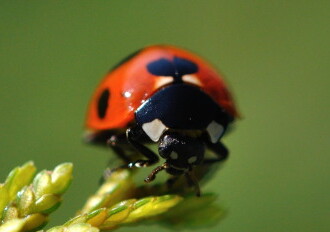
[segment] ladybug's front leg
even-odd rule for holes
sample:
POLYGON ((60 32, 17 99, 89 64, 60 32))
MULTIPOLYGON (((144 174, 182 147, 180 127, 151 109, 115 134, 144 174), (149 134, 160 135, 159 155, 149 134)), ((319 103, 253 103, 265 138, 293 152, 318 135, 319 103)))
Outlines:
POLYGON ((103 183, 108 177, 112 175, 112 173, 121 168, 127 166, 127 164, 131 162, 131 160, 128 155, 126 151, 127 151, 127 146, 129 146, 129 144, 127 144, 126 136, 121 134, 119 135, 111 135, 109 139, 107 140, 107 144, 119 158, 126 164, 116 168, 110 168, 112 161, 109 161, 108 167, 106 168, 100 181, 100 183, 103 183))
POLYGON ((107 140, 107 144, 114 152, 118 157, 126 163, 130 163, 131 160, 130 159, 124 148, 128 148, 126 147, 130 145, 127 144, 126 136, 123 134, 119 135, 113 135, 107 140))
POLYGON ((126 166, 129 168, 138 167, 138 168, 142 167, 146 167, 154 164, 158 162, 159 161, 159 157, 152 151, 145 146, 138 142, 139 136, 140 138, 142 134, 142 130, 138 127, 127 128, 126 133, 127 139, 130 144, 139 152, 147 158, 147 160, 139 160, 132 162, 131 162, 126 166))
POLYGON ((217 162, 219 162, 223 161, 228 158, 229 153, 227 148, 220 142, 215 143, 207 142, 207 147, 217 155, 217 158, 211 159, 205 159, 203 162, 203 164, 209 164, 217 162))
POLYGON ((197 197, 200 197, 201 195, 201 193, 198 181, 194 174, 191 172, 186 172, 185 175, 187 181, 189 186, 194 186, 195 188, 195 192, 197 197))

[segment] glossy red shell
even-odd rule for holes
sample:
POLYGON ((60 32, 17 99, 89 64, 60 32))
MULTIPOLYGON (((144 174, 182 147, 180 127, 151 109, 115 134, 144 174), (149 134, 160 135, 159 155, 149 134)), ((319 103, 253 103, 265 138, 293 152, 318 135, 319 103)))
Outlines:
POLYGON ((86 127, 91 130, 102 130, 119 129, 127 127, 129 123, 134 120, 134 113, 136 109, 156 91, 162 86, 162 80, 168 80, 170 79, 152 75, 147 69, 147 65, 152 62, 158 59, 163 58, 171 60, 175 57, 183 58, 193 62, 198 66, 198 72, 190 75, 198 82, 194 83, 199 86, 234 118, 238 116, 232 97, 225 84, 221 75, 205 61, 196 55, 182 49, 171 46, 159 45, 147 47, 141 50, 133 57, 116 68, 106 75, 96 90, 91 100, 87 114, 86 127), (108 106, 106 110, 104 119, 99 117, 97 109, 100 96, 105 89, 110 90, 110 96, 108 100, 108 106))

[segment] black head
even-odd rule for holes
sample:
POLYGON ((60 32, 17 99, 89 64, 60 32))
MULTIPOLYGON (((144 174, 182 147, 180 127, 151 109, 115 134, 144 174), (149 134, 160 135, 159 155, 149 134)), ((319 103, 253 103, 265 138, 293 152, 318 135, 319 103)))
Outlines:
POLYGON ((204 157, 205 147, 204 143, 198 138, 195 138, 178 133, 174 132, 166 132, 161 138, 159 142, 159 155, 165 159, 168 165, 167 172, 173 175, 179 175, 192 169, 192 167, 198 165, 202 163, 204 157))

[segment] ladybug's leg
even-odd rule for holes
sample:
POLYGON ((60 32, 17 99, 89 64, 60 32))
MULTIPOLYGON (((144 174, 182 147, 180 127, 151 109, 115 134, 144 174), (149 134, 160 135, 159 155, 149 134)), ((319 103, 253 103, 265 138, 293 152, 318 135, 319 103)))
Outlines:
POLYGON ((121 160, 123 160, 126 164, 131 162, 130 158, 129 157, 125 151, 124 147, 128 145, 127 142, 126 137, 122 135, 113 135, 107 140, 107 144, 121 160))
MULTIPOLYGON (((121 135, 111 135, 109 139, 106 142, 109 147, 117 156, 118 157, 126 164, 130 163, 131 161, 128 156, 124 148, 129 145, 128 144, 125 136, 121 135)), ((108 177, 112 175, 112 173, 119 169, 117 168, 112 168, 110 167, 112 162, 113 161, 109 160, 107 168, 104 170, 103 175, 101 178, 100 183, 103 183, 108 177)))
POLYGON ((132 127, 134 128, 129 128, 126 130, 126 134, 128 142, 138 151, 148 159, 146 160, 138 160, 134 162, 129 163, 127 166, 129 168, 136 167, 140 168, 141 167, 146 167, 154 164, 158 162, 159 160, 158 156, 152 151, 137 141, 141 136, 142 135, 142 131, 141 129, 137 127, 132 127))
POLYGON ((217 158, 211 159, 205 159, 203 162, 203 164, 207 164, 224 161, 224 160, 228 158, 229 153, 227 149, 221 142, 215 143, 207 142, 207 147, 217 155, 217 158))
POLYGON ((185 172, 185 176, 187 180, 189 186, 194 186, 196 195, 198 197, 202 196, 201 195, 199 184, 197 179, 193 173, 191 172, 185 172))
MULTIPOLYGON (((130 161, 129 157, 125 151, 125 146, 128 146, 127 140, 126 139, 125 134, 120 134, 116 135, 111 135, 106 141, 107 146, 116 154, 118 158, 126 163, 126 164, 131 162, 130 161)), ((101 183, 109 177, 112 173, 118 169, 119 168, 111 168, 112 161, 110 160, 109 159, 108 165, 103 174, 103 176, 101 180, 101 183)))

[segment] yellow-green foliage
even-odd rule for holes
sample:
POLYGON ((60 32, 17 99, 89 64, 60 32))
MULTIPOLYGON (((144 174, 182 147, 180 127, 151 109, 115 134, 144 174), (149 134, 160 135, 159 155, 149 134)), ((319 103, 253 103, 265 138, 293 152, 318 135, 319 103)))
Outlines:
MULTIPOLYGON (((148 188, 135 186, 133 179, 134 172, 130 170, 116 170, 87 201, 76 217, 72 218, 62 225, 51 228, 46 232, 92 232, 113 230, 121 226, 134 223, 142 223, 148 219, 149 222, 155 222, 175 228, 203 227, 217 223, 223 217, 224 213, 218 206, 214 205, 215 196, 211 194, 205 194, 200 198, 192 194, 187 194, 183 191, 179 191, 175 194, 169 194, 162 187, 156 186, 148 188)), ((31 161, 14 169, 0 187, 0 213, 1 217, 0 232, 17 232, 34 231, 40 229, 47 223, 48 215, 58 207, 61 201, 61 197, 71 182, 72 164, 67 163, 59 165, 52 171, 42 171, 35 175, 36 169, 31 161)))
POLYGON ((41 171, 36 176, 36 168, 32 162, 28 162, 22 166, 13 169, 8 176, 4 184, 0 184, 0 214, 1 218, 0 225, 0 230, 7 231, 27 231, 34 230, 43 226, 47 223, 48 215, 58 208, 62 200, 61 196, 68 187, 72 178, 72 164, 68 163, 65 163, 58 166, 52 171, 41 171))
POLYGON ((89 198, 80 213, 87 213, 100 208, 105 207, 109 207, 122 200, 128 199, 134 197, 135 190, 136 188, 132 178, 133 173, 129 170, 119 170, 112 173, 110 177, 103 183, 94 195, 89 198))
POLYGON ((93 226, 97 227, 102 230, 108 230, 113 229, 121 225, 138 222, 143 219, 150 218, 163 213, 177 204, 182 201, 182 197, 174 195, 163 195, 165 196, 149 197, 143 198, 138 200, 134 199, 125 200, 118 203, 109 208, 103 208, 84 214, 77 216, 68 222, 63 226, 70 226, 74 224, 81 223, 87 223, 93 226))

